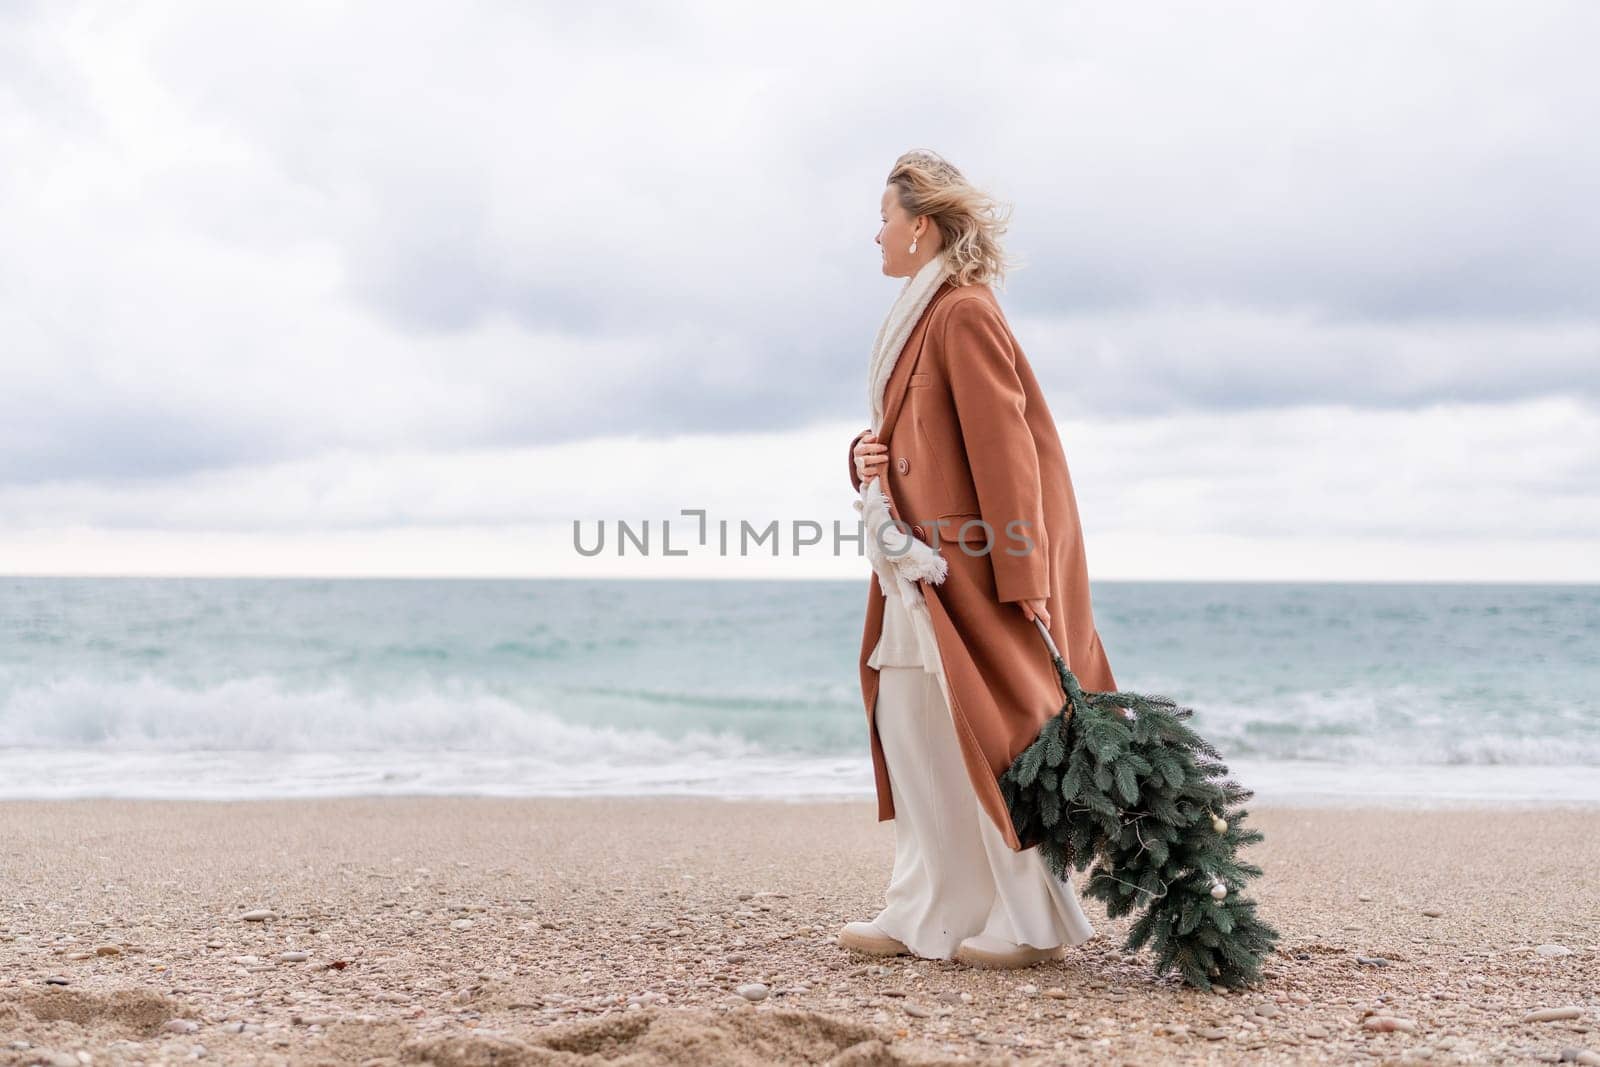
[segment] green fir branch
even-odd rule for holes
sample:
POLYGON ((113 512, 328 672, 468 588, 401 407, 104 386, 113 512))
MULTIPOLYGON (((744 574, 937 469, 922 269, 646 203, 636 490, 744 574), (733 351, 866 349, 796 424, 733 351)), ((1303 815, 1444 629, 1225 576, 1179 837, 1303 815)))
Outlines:
POLYGON ((1090 868, 1083 894, 1101 901, 1112 919, 1138 911, 1124 946, 1129 952, 1151 947, 1158 975, 1177 969, 1186 983, 1209 990, 1217 984, 1240 988, 1260 983, 1262 958, 1274 950, 1280 934, 1257 916, 1256 903, 1238 892, 1262 869, 1237 857, 1238 850, 1263 839, 1261 832, 1244 826, 1251 791, 1231 779, 1220 752, 1185 723, 1194 713, 1168 697, 1121 691, 1086 693, 1059 655, 1054 660, 1066 697, 1061 712, 1044 725, 1035 741, 1017 757, 998 783, 1019 839, 1036 846, 1054 877, 1067 882, 1070 870, 1090 868), (1227 888, 1221 901, 1211 895, 1216 883, 1227 888), (1214 829, 1213 817, 1226 821, 1222 832, 1214 829))

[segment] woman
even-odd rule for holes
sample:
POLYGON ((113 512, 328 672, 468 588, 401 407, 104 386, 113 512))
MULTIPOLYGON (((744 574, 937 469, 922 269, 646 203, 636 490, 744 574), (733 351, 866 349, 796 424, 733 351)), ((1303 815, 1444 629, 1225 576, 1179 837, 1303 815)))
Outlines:
POLYGON ((1043 396, 990 288, 1006 266, 997 240, 1005 227, 987 198, 937 154, 919 151, 901 156, 887 177, 879 236, 885 275, 907 279, 876 340, 868 379, 873 425, 851 441, 851 477, 865 523, 864 545, 873 566, 859 664, 881 820, 896 820, 895 862, 882 909, 873 920, 846 923, 837 942, 869 954, 954 958, 977 966, 1020 967, 1059 957, 1094 934, 1070 886, 1051 875, 1034 843, 1017 839, 997 781, 1064 699, 1052 661, 1033 620, 1042 621, 1086 691, 1117 688, 1093 621, 1079 516, 1061 442, 1043 396))

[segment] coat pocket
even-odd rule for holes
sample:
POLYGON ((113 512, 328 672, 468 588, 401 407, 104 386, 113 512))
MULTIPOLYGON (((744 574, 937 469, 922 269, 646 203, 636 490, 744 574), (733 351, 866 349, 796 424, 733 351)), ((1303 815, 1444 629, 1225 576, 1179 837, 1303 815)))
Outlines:
POLYGON ((992 543, 1003 536, 1003 532, 985 524, 980 514, 963 512, 939 516, 939 527, 941 540, 979 546, 992 543))

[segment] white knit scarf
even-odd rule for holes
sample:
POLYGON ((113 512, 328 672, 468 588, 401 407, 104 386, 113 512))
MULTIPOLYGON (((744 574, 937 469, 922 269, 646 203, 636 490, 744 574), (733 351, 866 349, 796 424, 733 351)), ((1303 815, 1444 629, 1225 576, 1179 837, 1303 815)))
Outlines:
MULTIPOLYGON (((944 679, 929 613, 918 580, 942 583, 947 573, 948 561, 926 543, 893 524, 877 475, 861 486, 860 498, 853 505, 864 520, 863 540, 868 558, 879 579, 880 590, 886 598, 895 589, 912 620, 925 670, 938 675, 942 686, 944 679)), ((874 434, 882 429, 885 388, 909 336, 950 269, 942 251, 906 280, 878 331, 869 362, 868 393, 874 434)))

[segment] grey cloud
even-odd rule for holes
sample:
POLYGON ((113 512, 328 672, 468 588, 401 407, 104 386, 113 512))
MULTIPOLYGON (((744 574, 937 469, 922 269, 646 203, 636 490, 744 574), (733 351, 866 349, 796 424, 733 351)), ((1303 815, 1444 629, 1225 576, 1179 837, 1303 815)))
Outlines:
POLYGON ((272 460, 287 452, 284 442, 256 427, 202 419, 190 413, 107 409, 64 411, 59 408, 24 411, 0 404, 4 427, 0 432, 0 485, 28 486, 59 480, 102 480, 129 483, 155 481, 200 470, 232 467, 272 460))
POLYGON ((873 239, 883 174, 903 148, 937 147, 1016 209, 1008 246, 1026 259, 1000 297, 1060 416, 1099 411, 1236 411, 1324 401, 1379 408, 1561 394, 1600 397, 1600 218, 1588 204, 1600 173, 1600 82, 1587 59, 1600 14, 1586 3, 1330 5, 1270 13, 1244 2, 1180 11, 1022 8, 1004 25, 975 29, 963 4, 851 8, 846 19, 738 6, 641 7, 620 22, 572 7, 484 3, 446 25, 434 8, 357 5, 302 18, 282 9, 189 8, 158 24, 105 19, 71 51, 56 7, 22 9, 0 48, 0 151, 39 166, 0 175, 0 230, 16 253, 0 270, 1 367, 11 379, 51 371, 27 397, 72 388, 71 410, 0 426, 0 480, 137 476, 345 447, 542 443, 628 428, 649 434, 790 427, 864 415, 865 351, 899 283, 881 276, 873 239), (135 78, 137 93, 84 94, 89 74, 135 78), (208 313, 186 334, 167 327, 182 293, 208 313), (117 361, 175 386, 129 391, 117 361), (927 54, 904 50, 905 18, 915 14, 927 54))

